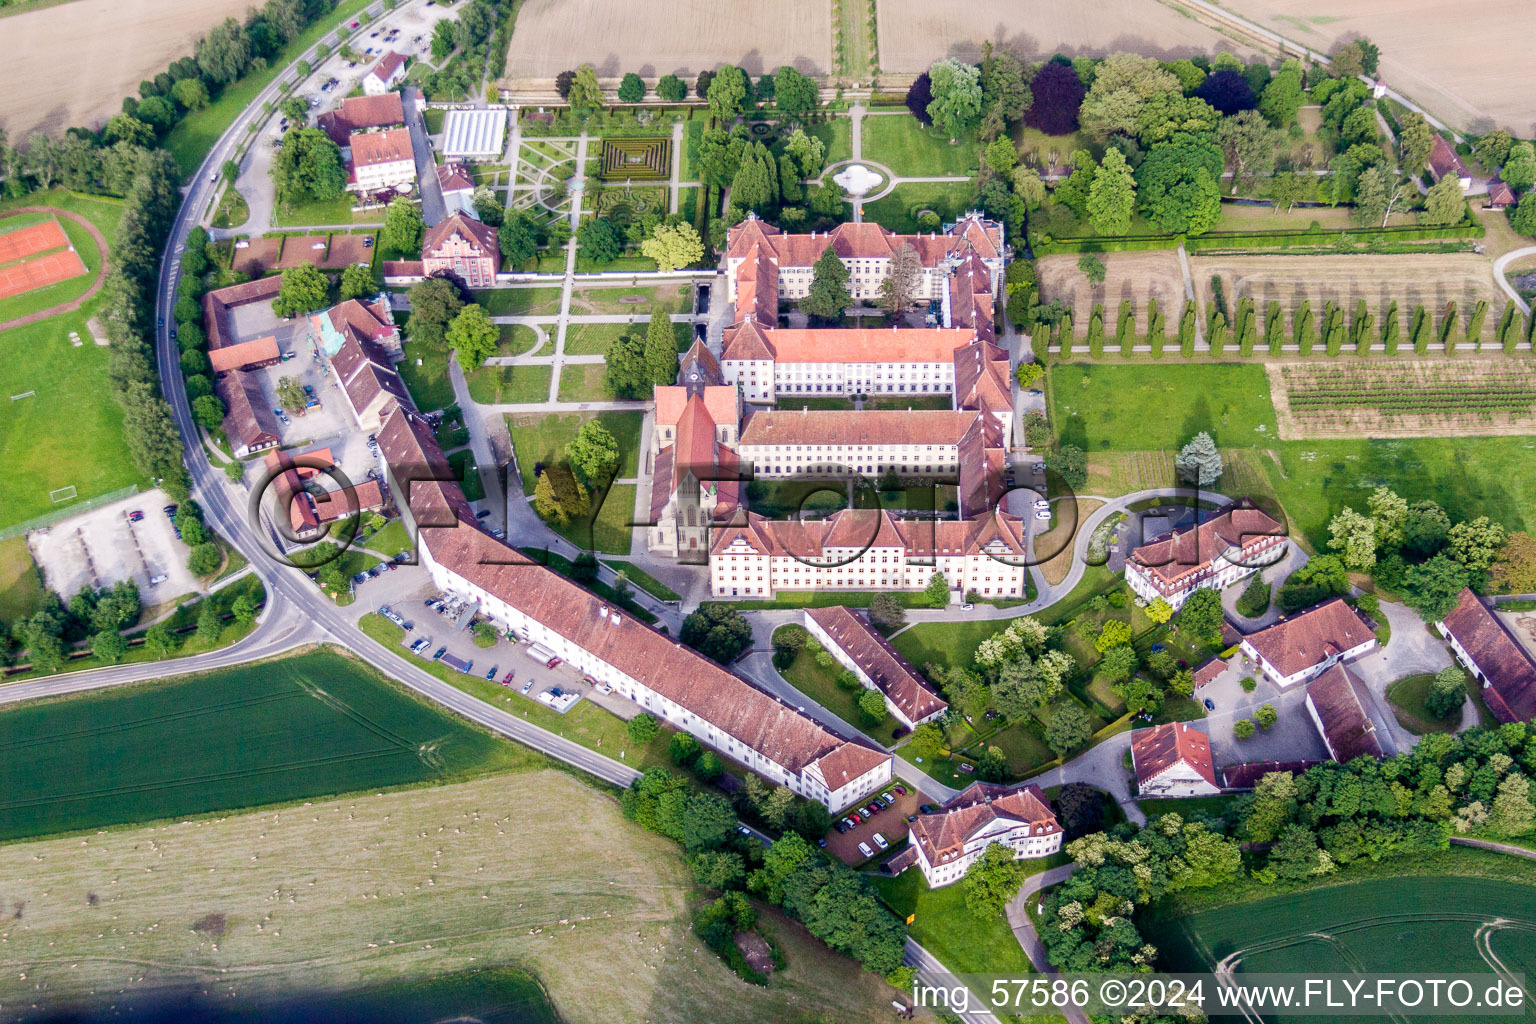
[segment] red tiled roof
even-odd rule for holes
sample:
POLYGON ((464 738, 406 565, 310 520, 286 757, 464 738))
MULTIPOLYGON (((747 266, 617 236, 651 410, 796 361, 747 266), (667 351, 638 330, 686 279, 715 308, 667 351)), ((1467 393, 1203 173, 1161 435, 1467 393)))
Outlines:
POLYGON ((1249 762, 1223 766, 1221 770, 1226 789, 1252 789, 1263 776, 1272 772, 1283 772, 1295 776, 1322 762, 1316 761, 1298 761, 1288 762, 1267 761, 1263 762, 1249 762))
POLYGON ((749 416, 741 435, 740 447, 782 445, 903 445, 920 444, 957 445, 978 419, 975 413, 964 411, 934 410, 775 410, 755 412, 749 416))
POLYGON ((1363 708, 1355 688, 1359 681, 1344 665, 1335 665, 1310 683, 1307 688, 1308 699, 1322 724, 1323 739, 1333 759, 1342 763, 1363 755, 1381 759, 1383 753, 1376 736, 1375 725, 1363 708))
POLYGON ((381 59, 369 72, 369 77, 375 78, 381 82, 388 82, 389 78, 405 63, 408 56, 397 51, 388 51, 381 59))
POLYGON ((1319 664, 1328 658, 1375 639, 1369 627, 1342 598, 1335 598, 1291 618, 1282 620, 1267 628, 1249 635, 1246 639, 1264 660, 1276 669, 1282 677, 1289 677, 1319 664))
POLYGON ((742 324, 727 330, 724 359, 774 358, 785 363, 872 363, 905 362, 947 363, 953 361, 955 352, 974 340, 974 331, 962 328, 809 328, 760 329, 760 338, 767 343, 768 356, 747 353, 757 351, 755 346, 747 348, 756 324, 742 324))
POLYGON ((467 168, 461 163, 455 161, 440 165, 437 169, 437 176, 442 190, 445 194, 450 192, 471 190, 475 187, 473 179, 467 168))
POLYGON ((1001 228, 975 214, 960 219, 949 234, 898 235, 873 222, 843 223, 826 232, 788 234, 753 217, 732 228, 728 236, 727 259, 746 258, 756 245, 774 257, 779 266, 811 267, 829 246, 842 259, 889 258, 906 244, 917 250, 924 266, 933 267, 950 254, 973 250, 989 260, 1001 254, 1001 228))
POLYGON ((1519 722, 1536 718, 1536 661, 1497 617, 1469 588, 1461 593, 1457 606, 1439 624, 1462 648, 1482 672, 1488 684, 1481 693, 1490 709, 1501 722, 1519 722))
POLYGON ((252 449, 274 444, 280 440, 278 423, 266 401, 258 379, 252 373, 236 370, 215 379, 215 391, 226 404, 226 413, 223 424, 227 437, 238 447, 252 449))
POLYGON ((718 361, 710 351, 702 339, 696 339, 681 359, 677 380, 686 387, 710 387, 725 385, 722 371, 718 361))
POLYGON ((399 128, 376 132, 361 133, 351 137, 351 162, 354 167, 360 167, 414 160, 412 147, 408 129, 399 128))
POLYGON ((1240 559, 1251 553, 1245 549, 1265 542, 1271 537, 1283 535, 1281 524, 1244 498, 1212 513, 1195 527, 1165 534, 1133 550, 1130 557, 1146 572, 1157 577, 1175 589, 1183 578, 1207 570, 1215 559, 1234 549, 1234 557, 1240 559))
POLYGON ((894 703, 909 721, 917 722, 943 710, 948 706, 900 654, 862 619, 844 606, 806 610, 806 616, 813 621, 868 675, 879 691, 894 703))
POLYGON ((1452 146, 1441 136, 1437 134, 1433 137, 1432 150, 1429 161, 1429 167, 1437 180, 1449 174, 1459 178, 1468 176, 1469 172, 1462 159, 1452 146))
POLYGON ((712 554, 719 554, 740 538, 757 553, 773 556, 791 556, 807 559, 822 557, 828 548, 857 548, 882 547, 906 549, 908 557, 957 556, 978 554, 995 546, 999 555, 1021 557, 1025 554, 1022 520, 997 510, 969 521, 896 520, 888 510, 843 509, 822 521, 770 520, 749 511, 744 520, 716 529, 711 545, 712 554))
POLYGON ((910 833, 913 843, 921 848, 928 862, 935 865, 949 861, 961 854, 966 842, 985 828, 998 820, 1028 826, 1031 835, 1049 835, 1062 830, 1040 787, 1031 784, 1015 789, 984 783, 976 783, 964 790, 935 814, 920 816, 911 826, 910 833))
POLYGON ((499 247, 495 228, 460 213, 456 213, 426 230, 423 245, 424 257, 435 253, 454 235, 464 238, 481 255, 488 255, 494 258, 499 257, 499 247))
POLYGON ((1212 682, 1224 672, 1227 666, 1227 662, 1218 657, 1212 657, 1196 669, 1193 675, 1194 684, 1197 688, 1212 682))
POLYGON ((1500 178, 1493 178, 1488 185, 1487 205, 1509 206, 1516 204, 1516 198, 1512 188, 1500 178))
MULTIPOLYGON (((702 401, 707 414, 716 426, 735 422, 737 418, 737 391, 733 385, 716 385, 702 388, 702 401)), ((673 426, 678 423, 689 401, 688 388, 677 385, 655 387, 656 426, 673 426)))
POLYGON ((404 124, 405 118, 400 93, 391 92, 374 96, 349 97, 343 100, 339 109, 322 113, 317 120, 318 127, 325 131, 338 146, 345 147, 350 145, 351 132, 373 127, 386 127, 404 124))
POLYGON ((760 323, 770 326, 776 325, 778 313, 778 268, 761 245, 754 245, 737 271, 735 316, 738 321, 750 316, 760 323))
POLYGON ((210 350, 228 345, 233 342, 233 332, 228 320, 229 310, 238 306, 272 299, 278 295, 281 285, 281 276, 275 275, 205 293, 202 300, 205 332, 210 350))
POLYGON ((272 363, 280 359, 281 354, 274 336, 267 336, 258 339, 217 347, 211 347, 208 354, 211 367, 215 372, 220 373, 272 363))
POLYGON ((1212 761, 1208 735, 1180 722, 1135 731, 1132 735, 1132 753, 1138 784, 1144 784, 1178 764, 1185 764, 1213 786, 1219 786, 1212 761))

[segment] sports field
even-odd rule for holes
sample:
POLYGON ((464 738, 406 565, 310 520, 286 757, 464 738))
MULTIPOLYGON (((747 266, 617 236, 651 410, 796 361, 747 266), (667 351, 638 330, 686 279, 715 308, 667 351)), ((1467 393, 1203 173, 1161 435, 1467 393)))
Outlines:
POLYGON ((335 651, 320 651, 151 685, 14 707, 0 713, 0 840, 146 821, 384 786, 433 782, 516 766, 523 752, 424 703, 335 651))
MULTIPOLYGON (((529 770, 451 785, 345 797, 250 813, 0 847, 8 919, 15 901, 24 902, 24 919, 7 923, 0 1000, 20 999, 139 1007, 170 988, 236 1011, 217 1023, 326 1020, 354 1024, 409 1024, 449 1020, 542 1024, 552 1016, 528 989, 541 981, 559 1021, 807 1021, 819 1017, 844 1024, 889 1021, 890 988, 773 911, 762 911, 763 927, 783 952, 786 964, 766 989, 741 982, 689 932, 689 912, 698 894, 679 847, 624 820, 614 799, 556 771, 529 770), (291 1015, 258 1012, 301 1000, 304 1012, 291 1015), (361 994, 334 1016, 327 1012, 342 994, 361 994), (469 974, 521 969, 501 978, 469 974)), ((208 1018, 168 1013, 159 1022, 208 1018)))
POLYGON ((1536 520, 1536 439, 1528 436, 1493 437, 1343 438, 1297 441, 1279 441, 1264 368, 1257 364, 1202 363, 1151 365, 1056 365, 1047 375, 1054 426, 1062 440, 1082 446, 1090 458, 1090 493, 1119 493, 1144 486, 1167 486, 1169 473, 1132 471, 1131 466, 1154 465, 1164 470, 1172 453, 1198 430, 1209 430, 1224 451, 1229 471, 1217 487, 1229 495, 1270 493, 1280 501, 1292 528, 1319 550, 1327 543, 1326 521, 1347 504, 1359 510, 1376 486, 1389 486, 1409 501, 1434 500, 1456 520, 1485 514, 1514 530, 1528 529, 1536 520))
MULTIPOLYGON (((1420 976, 1441 973, 1526 973, 1536 969, 1536 887, 1508 881, 1451 876, 1377 878, 1348 886, 1324 888, 1220 908, 1157 923, 1147 936, 1161 950, 1160 968, 1176 971, 1227 969, 1242 973, 1321 973, 1354 974, 1391 973, 1420 976)), ((1274 1022, 1309 1018, 1265 1015, 1274 1022)))
MULTIPOLYGON (((74 486, 73 500, 82 501, 145 482, 133 467, 123 442, 123 416, 107 385, 108 348, 98 344, 87 324, 102 302, 98 294, 85 301, 77 310, 0 332, 0 449, 7 456, 0 464, 0 529, 70 507, 70 501, 54 503, 51 492, 74 486)), ((101 257, 87 232, 72 221, 62 220, 66 232, 85 257, 92 275, 0 301, 0 319, 10 319, 77 299, 94 279, 101 257)), ((0 213, 25 205, 57 207, 87 217, 109 243, 115 234, 120 208, 116 202, 72 196, 60 189, 0 205, 0 213)))
POLYGON ((35 206, 54 206, 83 215, 102 230, 101 218, 110 218, 115 226, 116 202, 109 199, 74 196, 57 190, 40 202, 34 197, 0 206, 0 249, 9 245, 10 254, 0 253, 0 324, 80 299, 96 284, 104 254, 85 226, 50 210, 30 210, 3 217, 5 212, 35 206), (58 273, 53 277, 38 272, 50 267, 58 273))

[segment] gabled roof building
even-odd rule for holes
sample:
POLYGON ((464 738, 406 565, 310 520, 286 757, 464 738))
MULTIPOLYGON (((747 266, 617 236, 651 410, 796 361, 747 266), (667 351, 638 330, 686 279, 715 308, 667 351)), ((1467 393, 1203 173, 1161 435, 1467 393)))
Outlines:
POLYGON ((459 279, 465 286, 476 288, 493 286, 499 265, 499 244, 495 229, 461 213, 456 213, 426 230, 422 254, 423 272, 426 276, 451 275, 459 279))
POLYGON ((1378 759, 1384 757, 1373 722, 1360 700, 1358 688, 1364 684, 1343 664, 1335 664, 1307 685, 1306 706, 1332 760, 1344 763, 1362 755, 1378 759))
POLYGON ((1174 722, 1133 732, 1131 747, 1133 767, 1140 797, 1194 797, 1220 794, 1221 788, 1212 760, 1209 739, 1206 734, 1182 722, 1174 722))
POLYGON ((1280 523, 1245 499, 1210 512, 1197 511, 1197 526, 1165 533, 1134 549, 1126 563, 1125 577, 1134 594, 1149 602, 1162 597, 1176 612, 1196 589, 1222 589, 1283 558, 1289 544, 1280 523))
POLYGON ((805 627, 837 661, 850 670, 863 686, 881 694, 890 713, 909 730, 942 714, 949 707, 921 675, 864 619, 846 607, 808 608, 804 614, 805 627))
POLYGON ((1448 642, 1457 660, 1482 687, 1482 696, 1490 711, 1503 723, 1521 722, 1536 719, 1536 660, 1498 617, 1468 588, 1460 594, 1457 606, 1435 626, 1448 642))
POLYGON ((1343 598, 1334 598, 1245 637, 1241 643, 1242 652, 1258 663, 1263 674, 1282 687, 1309 681, 1333 666, 1365 654, 1377 645, 1377 638, 1371 628, 1343 598))
POLYGON ((1013 788, 978 782, 966 788, 934 814, 921 816, 911 825, 908 842, 917 855, 916 861, 931 889, 958 882, 991 844, 1000 844, 1010 849, 1015 859, 1044 858, 1060 851, 1065 833, 1039 786, 1029 785, 1013 788))

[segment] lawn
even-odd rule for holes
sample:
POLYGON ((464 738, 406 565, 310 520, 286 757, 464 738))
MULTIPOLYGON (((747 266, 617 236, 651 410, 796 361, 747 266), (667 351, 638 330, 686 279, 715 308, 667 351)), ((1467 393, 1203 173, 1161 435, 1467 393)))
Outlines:
POLYGON ((8 839, 175 817, 379 787, 442 781, 514 766, 516 749, 412 696, 359 663, 328 649, 295 656, 120 690, 19 705, 0 712, 0 749, 7 751, 7 777, 0 809, 0 837, 8 839))
POLYGON ((368 6, 368 0, 344 0, 332 12, 307 28, 277 54, 270 58, 265 69, 248 74, 236 84, 226 88, 212 104, 202 110, 188 114, 164 138, 163 145, 173 156, 184 177, 192 174, 221 135, 275 77, 311 46, 368 6))
POLYGON ((471 292, 471 301, 483 306, 491 316, 525 315, 529 316, 558 315, 560 308, 562 289, 558 287, 524 287, 520 288, 503 288, 471 292))
POLYGON ((1438 719, 1428 711, 1425 704, 1430 684, 1435 677, 1433 672, 1408 676, 1393 683, 1387 688, 1386 695, 1399 724, 1416 735, 1453 732, 1458 728, 1468 707, 1465 703, 1451 718, 1438 719))
POLYGON ((858 698, 866 691, 862 684, 851 690, 842 688, 836 681, 844 666, 835 662, 833 668, 824 668, 817 664, 815 656, 808 651, 802 650, 797 655, 793 663, 781 673, 784 679, 799 691, 849 724, 881 742, 888 741, 899 724, 886 710, 878 722, 871 724, 866 721, 858 705, 858 698))
MULTIPOLYGON (((805 127, 807 134, 822 141, 824 147, 825 161, 828 166, 852 158, 851 139, 852 121, 842 116, 833 116, 828 119, 805 127)), ((864 124, 866 133, 872 118, 866 118, 864 124)))
POLYGON ((418 409, 428 412, 446 408, 456 402, 448 374, 448 353, 417 342, 407 342, 404 346, 405 357, 397 367, 418 409))
POLYGON ((0 541, 0 623, 10 624, 27 617, 41 607, 44 591, 40 574, 27 546, 24 535, 0 541))
POLYGON ((1007 621, 987 620, 916 624, 892 637, 890 642, 908 662, 920 669, 926 664, 931 663, 944 667, 971 667, 976 649, 986 639, 1007 626, 1007 621))
POLYGON ((629 562, 604 560, 603 564, 616 572, 623 571, 635 587, 646 592, 660 601, 674 602, 682 600, 677 592, 636 564, 629 562))
POLYGON ((386 556, 392 556, 405 551, 410 551, 414 546, 402 520, 391 520, 382 530, 361 539, 362 546, 386 556))
POLYGON ((1047 377, 1051 420, 1062 440, 1089 451, 1161 448, 1177 449, 1198 431, 1207 431, 1223 447, 1247 446, 1276 440, 1277 434, 1267 377, 1261 365, 1208 363, 1173 366, 1100 365, 1075 363, 1051 366, 1047 377))
POLYGON ((650 287, 596 287, 573 290, 570 310, 573 315, 632 315, 646 317, 657 310, 671 314, 689 312, 691 308, 692 286, 687 284, 650 287))
POLYGON ((606 490, 596 490, 592 497, 594 510, 585 521, 574 521, 564 526, 550 524, 556 533, 583 549, 612 554, 629 554, 631 550, 632 523, 636 518, 634 513, 636 486, 631 484, 617 484, 606 490))
POLYGON ((537 403, 547 401, 553 370, 551 365, 518 365, 495 364, 479 366, 465 377, 471 400, 481 404, 537 403))
POLYGON ((472 502, 480 500, 485 497, 484 487, 472 452, 468 448, 457 451, 448 457, 448 463, 459 481, 467 500, 472 502))
POLYGON ((383 216, 382 211, 375 210, 355 215, 352 210, 356 197, 348 193, 334 200, 301 202, 275 205, 273 209, 273 225, 279 227, 329 226, 368 222, 382 222, 383 216))
POLYGON ((539 333, 531 326, 520 324, 501 324, 499 341, 502 354, 510 356, 525 354, 532 351, 539 343, 539 333))
POLYGON ((221 196, 211 223, 213 227, 227 229, 241 226, 249 219, 250 213, 248 204, 243 195, 235 187, 226 187, 221 196))
POLYGON ((632 478, 638 476, 640 460, 640 433, 644 414, 640 412, 607 411, 596 413, 530 413, 508 415, 507 423, 523 484, 524 494, 531 495, 535 486, 538 468, 562 459, 564 450, 586 420, 597 420, 612 434, 617 442, 621 457, 618 473, 619 478, 632 478))
POLYGON ((866 116, 862 129, 862 155, 867 160, 884 165, 899 177, 970 176, 979 168, 979 148, 974 140, 966 139, 955 145, 933 128, 925 128, 910 116, 866 116))
MULTIPOLYGON (((910 869, 894 879, 875 874, 870 877, 883 902, 901 919, 911 916, 910 935, 954 973, 1010 974, 1021 977, 1032 972, 1030 961, 1003 917, 979 919, 965 907, 963 881, 936 889, 930 889, 919 870, 910 869)), ((1023 861, 1033 871, 1045 869, 1050 862, 1046 859, 1023 861)))
MULTIPOLYGON (((634 330, 643 332, 644 328, 640 325, 601 323, 576 323, 568 326, 563 351, 568 355, 606 355, 611 346, 624 332, 634 330)), ((568 365, 565 372, 570 372, 573 367, 568 365)))
POLYGON ((562 369, 558 390, 558 401, 574 403, 608 400, 613 397, 609 392, 606 385, 606 364, 566 364, 562 369))
POLYGON ((889 195, 864 205, 865 217, 895 232, 909 234, 920 232, 915 214, 930 208, 945 223, 952 222, 972 204, 974 190, 968 182, 942 183, 917 182, 898 185, 889 195))
MULTIPOLYGON (((53 503, 49 492, 71 486, 76 487, 75 502, 148 483, 134 468, 123 440, 123 415, 108 386, 108 347, 94 344, 86 323, 99 310, 102 299, 97 295, 78 310, 0 333, 0 448, 7 456, 0 470, 0 530, 67 508, 71 502, 53 503), (68 335, 77 333, 82 343, 76 348, 68 335)), ((23 205, 54 205, 86 215, 111 243, 121 207, 113 202, 74 198, 56 190, 0 205, 0 211, 23 205)), ((9 301, 28 305, 12 308, 12 316, 45 308, 23 295, 9 301)), ((83 289, 68 281, 52 288, 72 287, 76 298, 83 289)), ((84 255, 100 263, 89 249, 84 255)))

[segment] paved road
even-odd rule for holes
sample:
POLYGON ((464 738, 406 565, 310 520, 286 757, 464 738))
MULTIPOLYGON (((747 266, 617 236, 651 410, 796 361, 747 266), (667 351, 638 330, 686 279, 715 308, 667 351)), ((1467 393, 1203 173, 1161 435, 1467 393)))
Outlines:
MULTIPOLYGON (((1047 960, 1044 948, 1034 928, 1027 905, 1030 897, 1041 890, 1066 880, 1076 869, 1076 863, 1052 868, 1028 877, 1017 895, 1005 908, 1006 917, 1013 932, 1037 972, 1049 978, 1054 978, 1058 973, 1047 960)), ((1064 1008, 1063 1015, 1072 1024, 1089 1024, 1089 1019, 1083 1011, 1074 1007, 1064 1008)))
POLYGON ((1496 284, 1523 312, 1530 314, 1530 306, 1509 283, 1506 277, 1506 269, 1510 263, 1525 257, 1536 256, 1536 246, 1528 246, 1508 252, 1494 261, 1493 272, 1496 284))
MULTIPOLYGON (((953 990, 959 983, 958 979, 939 961, 914 940, 907 938, 905 946, 904 962, 918 969, 920 983, 953 990)), ((956 1014, 957 1018, 969 1024, 1000 1024, 998 1018, 985 1008, 956 1014)))
POLYGON ((408 86, 403 90, 407 124, 411 141, 416 169, 423 221, 429 227, 437 225, 447 218, 446 204, 437 175, 437 167, 424 121, 424 113, 420 105, 420 95, 416 87, 408 86))

